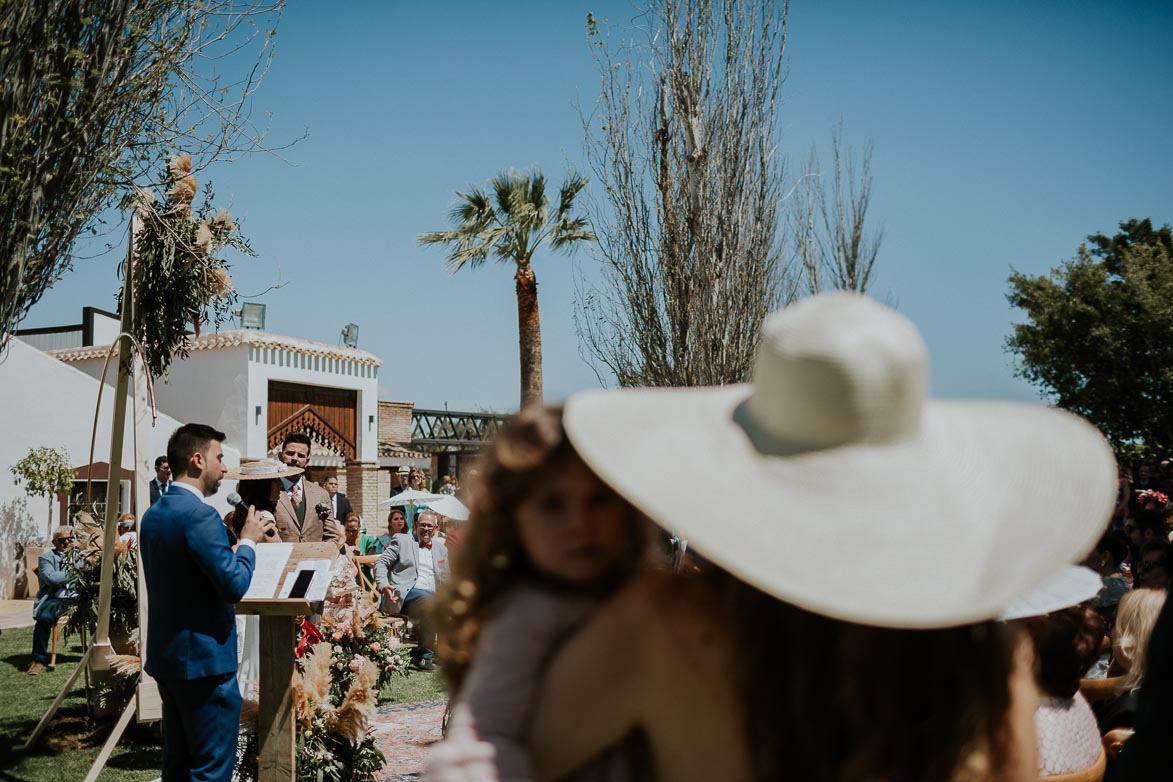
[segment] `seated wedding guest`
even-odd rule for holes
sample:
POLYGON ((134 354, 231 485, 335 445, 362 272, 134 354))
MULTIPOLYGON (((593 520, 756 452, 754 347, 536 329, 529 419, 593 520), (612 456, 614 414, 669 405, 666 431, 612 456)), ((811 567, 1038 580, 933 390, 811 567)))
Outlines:
MULTIPOLYGON (((561 779, 606 752, 642 735, 653 771, 644 778, 866 782, 1016 782, 1037 779, 1034 719, 1037 703, 1029 639, 996 618, 1011 601, 1086 553, 1107 522, 1115 495, 1115 460, 1100 434, 1080 418, 1031 404, 926 400, 928 371, 923 341, 907 318, 863 296, 839 293, 807 298, 768 318, 750 384, 705 388, 581 392, 569 399, 562 420, 570 443, 590 471, 659 525, 687 539, 711 564, 698 576, 644 573, 622 588, 557 649, 538 691, 527 745, 538 779, 561 779), (715 485, 738 486, 737 509, 718 524, 678 477, 702 474, 715 485), (950 508, 948 513, 924 513, 926 505, 950 508)), ((463 762, 459 744, 440 753, 445 775, 463 762)), ((474 740, 464 758, 484 758, 482 743, 474 740)), ((511 563, 512 550, 501 548, 499 563, 511 563)))
POLYGON ((1133 727, 1137 708, 1137 696, 1144 680, 1146 659, 1150 637, 1166 600, 1166 591, 1138 588, 1130 592, 1122 598, 1118 609, 1116 626, 1113 632, 1113 652, 1116 663, 1125 671, 1123 678, 1118 687, 1116 699, 1104 702, 1098 712, 1098 717, 1101 733, 1115 728, 1133 727))
POLYGON ((69 609, 76 594, 72 585, 70 572, 66 562, 67 553, 74 547, 75 535, 73 527, 66 525, 56 528, 52 538, 53 548, 42 553, 38 558, 37 575, 39 587, 33 606, 34 625, 32 662, 26 672, 31 675, 40 674, 51 660, 49 646, 54 626, 69 609))
POLYGON ((432 608, 438 588, 447 582, 450 573, 446 548, 442 542, 433 540, 438 525, 436 514, 430 511, 419 513, 414 534, 401 533, 393 535, 389 544, 379 556, 374 568, 376 585, 381 595, 379 609, 385 613, 407 615, 418 623, 419 642, 410 654, 411 661, 419 670, 432 671, 436 669, 432 662, 436 641, 436 632, 432 608))
POLYGON ((1035 722, 1038 736, 1040 774, 1047 776, 1081 771, 1097 764, 1102 751, 1100 732, 1090 705, 1079 690, 1080 680, 1097 660, 1104 624, 1094 610, 1078 605, 1022 621, 1033 642, 1035 658, 1035 679, 1040 691, 1040 702, 1035 722))
POLYGON ((127 549, 131 549, 137 547, 137 533, 135 530, 135 525, 136 519, 134 514, 126 513, 119 517, 118 521, 119 543, 127 549))
POLYGON ((1091 604, 1105 621, 1109 630, 1114 623, 1116 611, 1119 601, 1130 588, 1128 581, 1120 570, 1128 554, 1128 542, 1123 533, 1116 531, 1105 533, 1085 560, 1084 565, 1098 572, 1102 580, 1102 588, 1097 596, 1091 600, 1091 604))
POLYGON ((1151 634, 1145 660, 1144 686, 1138 693, 1135 717, 1135 734, 1125 744, 1115 768, 1108 778, 1112 782, 1149 782, 1167 777, 1169 772, 1168 740, 1173 733, 1173 601, 1166 600, 1151 634))

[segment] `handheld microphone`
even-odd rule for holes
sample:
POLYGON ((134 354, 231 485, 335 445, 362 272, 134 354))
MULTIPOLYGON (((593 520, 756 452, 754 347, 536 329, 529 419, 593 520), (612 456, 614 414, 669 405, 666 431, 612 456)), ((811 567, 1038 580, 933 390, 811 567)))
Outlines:
MULTIPOLYGON (((236 516, 239 520, 238 529, 242 528, 248 515, 249 509, 249 505, 244 502, 242 497, 236 491, 228 494, 226 500, 235 508, 236 516)), ((274 520, 272 514, 267 511, 259 511, 262 519, 274 520)), ((266 537, 276 537, 276 532, 273 528, 266 531, 266 537)))

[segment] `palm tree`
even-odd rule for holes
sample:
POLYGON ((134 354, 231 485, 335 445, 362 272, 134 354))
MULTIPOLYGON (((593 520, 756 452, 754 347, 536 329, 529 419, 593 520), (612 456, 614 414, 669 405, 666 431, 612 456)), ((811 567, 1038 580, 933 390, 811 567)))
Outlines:
POLYGON ((500 173, 488 183, 492 195, 475 188, 466 193, 459 193, 449 213, 452 230, 426 233, 419 238, 420 245, 443 244, 450 247, 446 268, 453 274, 467 265, 474 268, 484 263, 491 253, 498 263, 514 263, 518 316, 522 407, 542 402, 541 336, 536 277, 532 267, 533 254, 546 242, 553 250, 574 249, 576 243, 596 240, 585 218, 571 216, 574 199, 589 181, 572 173, 561 187, 557 207, 552 213, 545 191, 546 177, 536 168, 529 174, 513 171, 500 173))

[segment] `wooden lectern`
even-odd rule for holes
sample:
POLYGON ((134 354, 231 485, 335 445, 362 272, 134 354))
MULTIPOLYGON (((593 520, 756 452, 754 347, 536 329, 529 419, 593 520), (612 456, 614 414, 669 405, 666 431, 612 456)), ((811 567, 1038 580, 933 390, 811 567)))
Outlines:
MULTIPOLYGON (((294 669, 297 628, 293 621, 295 616, 308 616, 321 612, 322 603, 312 603, 304 598, 282 599, 275 597, 241 600, 236 605, 237 615, 260 615, 260 657, 259 708, 257 729, 258 745, 258 782, 289 782, 296 779, 296 759, 295 755, 296 727, 291 686, 294 669)), ((282 575, 282 583, 288 574, 296 571, 300 561, 315 559, 335 559, 339 553, 338 544, 333 542, 293 544, 293 550, 282 575)))

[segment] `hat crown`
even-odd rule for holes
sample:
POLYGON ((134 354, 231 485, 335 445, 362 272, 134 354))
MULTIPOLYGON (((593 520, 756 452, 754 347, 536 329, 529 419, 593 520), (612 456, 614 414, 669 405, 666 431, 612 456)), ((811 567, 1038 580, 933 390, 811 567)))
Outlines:
POLYGON ((753 374, 752 391, 746 405, 759 441, 763 436, 780 448, 825 448, 854 443, 890 443, 913 437, 919 432, 922 409, 927 395, 927 350, 916 328, 905 316, 860 294, 832 293, 810 297, 770 316, 765 323, 753 374))

